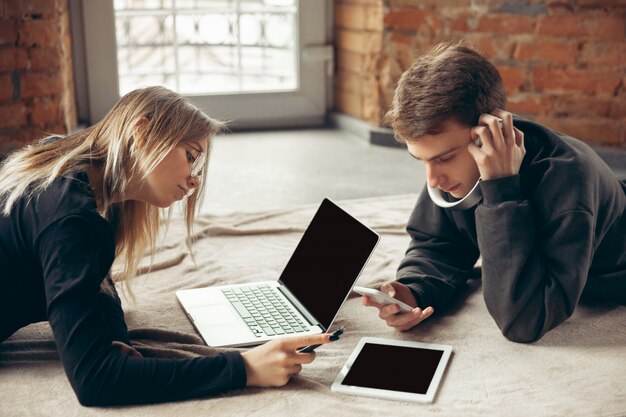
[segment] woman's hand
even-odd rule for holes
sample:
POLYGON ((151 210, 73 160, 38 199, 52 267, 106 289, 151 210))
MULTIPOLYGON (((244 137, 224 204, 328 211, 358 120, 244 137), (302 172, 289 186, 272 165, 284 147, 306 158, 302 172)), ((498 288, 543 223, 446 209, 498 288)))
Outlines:
POLYGON ((525 152, 523 132, 513 126, 512 113, 497 109, 491 114, 482 114, 479 118, 479 125, 471 128, 471 136, 472 140, 468 146, 468 150, 477 164, 482 180, 494 179, 518 174, 525 152), (477 138, 481 141, 481 147, 474 143, 477 138), (502 124, 500 127, 500 119, 502 124))
POLYGON ((300 372, 303 364, 311 363, 315 358, 315 352, 305 353, 298 353, 297 349, 308 345, 329 343, 330 334, 326 333, 319 335, 310 335, 280 339, 276 339, 242 353, 247 376, 247 386, 269 387, 284 386, 292 376, 300 372))
POLYGON ((413 307, 412 311, 404 313, 400 313, 400 307, 396 304, 383 305, 375 302, 367 296, 362 297, 363 305, 377 307, 379 311, 379 318, 386 321, 387 325, 395 328, 400 331, 405 331, 410 329, 429 317, 434 311, 434 307, 428 307, 423 310, 417 306, 417 302, 410 289, 406 286, 396 281, 392 281, 382 285, 379 290, 413 307))

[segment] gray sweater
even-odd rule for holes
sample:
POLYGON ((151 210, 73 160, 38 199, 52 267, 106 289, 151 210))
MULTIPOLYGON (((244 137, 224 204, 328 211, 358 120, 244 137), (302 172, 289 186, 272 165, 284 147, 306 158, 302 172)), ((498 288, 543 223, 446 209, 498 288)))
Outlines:
POLYGON ((412 239, 397 274, 398 280, 410 287, 420 307, 434 306, 436 312, 444 310, 453 303, 472 274, 475 262, 482 254, 482 283, 485 302, 489 312, 504 335, 514 342, 534 342, 572 315, 581 298, 626 304, 626 184, 619 181, 610 169, 589 146, 575 139, 555 132, 535 123, 515 118, 514 125, 525 133, 526 153, 518 175, 480 182, 484 198, 477 207, 463 211, 443 209, 433 204, 425 190, 420 195, 406 228, 412 239))

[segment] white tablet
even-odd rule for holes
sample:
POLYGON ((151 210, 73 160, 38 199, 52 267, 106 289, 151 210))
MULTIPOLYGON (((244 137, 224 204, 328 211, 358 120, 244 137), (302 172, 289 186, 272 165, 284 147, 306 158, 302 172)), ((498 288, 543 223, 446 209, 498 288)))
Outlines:
POLYGON ((398 400, 425 402, 432 402, 445 370, 453 348, 448 345, 433 344, 368 337, 364 337, 359 342, 334 382, 331 387, 331 391, 347 394, 398 400))

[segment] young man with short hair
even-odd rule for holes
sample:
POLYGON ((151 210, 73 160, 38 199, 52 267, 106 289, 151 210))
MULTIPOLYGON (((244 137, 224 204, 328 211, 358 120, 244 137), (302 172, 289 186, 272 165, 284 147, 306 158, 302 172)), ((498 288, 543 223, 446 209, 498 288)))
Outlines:
POLYGON ((477 259, 482 255, 482 285, 486 307, 505 337, 515 342, 533 342, 570 317, 581 298, 626 304, 626 182, 621 182, 591 148, 582 142, 506 112, 506 98, 502 81, 495 67, 477 52, 461 43, 444 43, 420 58, 401 76, 387 120, 394 129, 398 141, 405 143, 410 154, 426 165, 427 183, 408 222, 407 230, 412 240, 398 271, 397 280, 383 285, 381 290, 414 307, 412 312, 401 313, 396 305, 381 306, 364 296, 363 303, 380 309, 379 316, 389 325, 402 331, 410 329, 431 315, 451 305, 471 275, 477 259))

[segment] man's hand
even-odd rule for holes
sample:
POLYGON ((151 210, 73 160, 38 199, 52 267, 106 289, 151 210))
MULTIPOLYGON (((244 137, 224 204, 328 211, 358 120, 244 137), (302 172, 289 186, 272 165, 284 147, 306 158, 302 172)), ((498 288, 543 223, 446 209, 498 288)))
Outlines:
POLYGON ((247 376, 247 386, 271 387, 286 385, 290 378, 302 370, 302 364, 311 363, 315 358, 315 352, 305 353, 298 353, 297 349, 308 345, 329 343, 330 334, 311 335, 272 340, 264 344, 242 353, 247 376))
POLYGON ((491 114, 482 114, 479 119, 479 125, 471 129, 471 141, 468 146, 468 150, 476 162, 483 180, 509 176, 518 174, 523 159, 526 151, 524 145, 524 133, 513 126, 512 113, 497 109, 491 114), (482 146, 478 146, 473 142, 479 138, 482 146), (502 122, 502 128, 500 128, 498 117, 502 122))
POLYGON ((378 308, 380 318, 386 321, 387 325, 395 328, 400 331, 405 331, 410 329, 433 314, 434 310, 433 307, 428 307, 423 310, 417 306, 417 302, 410 289, 406 286, 396 281, 392 281, 381 286, 380 291, 384 292, 389 295, 413 307, 412 311, 404 313, 400 313, 400 307, 396 304, 392 304, 384 305, 376 303, 367 296, 362 296, 362 301, 364 305, 378 308))

